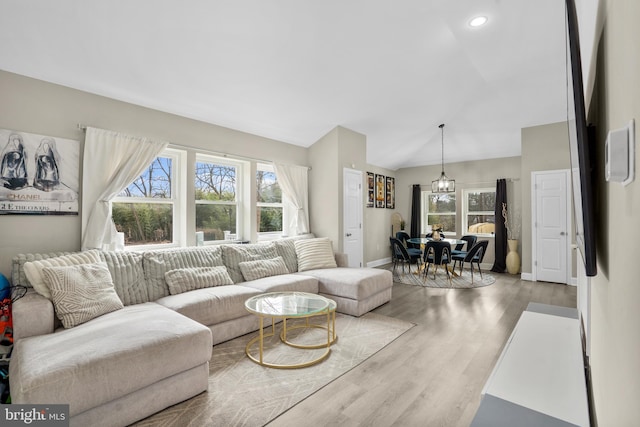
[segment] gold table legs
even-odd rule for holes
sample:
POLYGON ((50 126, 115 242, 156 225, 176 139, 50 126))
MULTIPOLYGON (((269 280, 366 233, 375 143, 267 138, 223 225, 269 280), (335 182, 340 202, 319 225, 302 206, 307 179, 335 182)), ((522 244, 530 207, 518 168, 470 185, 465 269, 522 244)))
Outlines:
POLYGON ((296 364, 281 364, 271 363, 264 360, 264 338, 268 338, 273 336, 275 332, 275 319, 279 317, 271 317, 271 333, 265 333, 264 328, 264 317, 259 315, 259 334, 248 342, 245 348, 246 355, 253 361, 262 366, 281 369, 291 369, 302 368, 314 365, 324 360, 330 353, 330 347, 337 339, 335 324, 336 311, 335 309, 317 313, 309 316, 305 316, 305 324, 287 326, 287 317, 282 317, 283 321, 283 326, 280 335, 280 340, 285 344, 291 347, 302 349, 327 349, 321 355, 307 362, 296 364), (297 344, 289 341, 287 337, 287 332, 296 329, 309 329, 314 328, 325 329, 327 332, 327 341, 316 344, 297 344), (316 324, 309 322, 309 318, 319 316, 326 316, 326 326, 323 324, 316 324), (259 353, 258 358, 251 354, 251 347, 258 341, 259 353))

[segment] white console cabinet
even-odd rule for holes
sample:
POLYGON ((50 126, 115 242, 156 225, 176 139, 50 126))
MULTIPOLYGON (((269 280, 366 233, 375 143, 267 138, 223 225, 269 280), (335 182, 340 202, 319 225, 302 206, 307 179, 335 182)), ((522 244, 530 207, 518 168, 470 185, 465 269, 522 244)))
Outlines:
POLYGON ((472 423, 472 427, 529 426, 535 427, 548 426, 589 426, 589 414, 580 326, 577 310, 533 303, 522 314, 483 390, 481 404, 472 423))

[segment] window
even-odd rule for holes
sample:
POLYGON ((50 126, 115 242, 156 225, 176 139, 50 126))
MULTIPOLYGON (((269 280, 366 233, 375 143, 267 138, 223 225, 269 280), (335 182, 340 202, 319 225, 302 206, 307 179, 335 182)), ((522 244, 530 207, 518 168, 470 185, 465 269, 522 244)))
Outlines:
POLYGON ((495 189, 471 189, 464 192, 464 217, 463 229, 466 230, 465 233, 474 234, 493 234, 495 231, 495 189))
POLYGON ((197 156, 195 167, 195 193, 196 215, 196 231, 204 233, 204 241, 209 241, 235 239, 240 232, 239 227, 240 207, 239 182, 242 168, 240 164, 208 156, 197 156))
POLYGON ((424 191, 422 194, 422 209, 423 215, 421 229, 423 234, 428 232, 429 226, 440 225, 445 233, 456 233, 456 197, 455 193, 433 193, 424 191))
POLYGON ((277 178, 272 166, 264 164, 257 164, 256 181, 257 196, 256 200, 257 206, 257 231, 261 234, 272 233, 281 236, 283 228, 283 213, 282 192, 277 180, 277 178))
POLYGON ((117 231, 124 233, 125 245, 163 245, 175 243, 175 225, 178 221, 176 207, 177 198, 176 193, 178 176, 177 169, 179 153, 174 150, 165 150, 147 169, 147 170, 112 200, 112 215, 117 231))

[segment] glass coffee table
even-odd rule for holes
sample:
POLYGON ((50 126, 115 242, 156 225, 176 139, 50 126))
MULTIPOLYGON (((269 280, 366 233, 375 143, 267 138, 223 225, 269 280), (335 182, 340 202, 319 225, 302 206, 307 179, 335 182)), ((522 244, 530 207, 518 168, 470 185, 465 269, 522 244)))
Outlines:
POLYGON ((335 324, 336 303, 332 300, 316 294, 300 292, 274 292, 254 296, 245 301, 245 309, 259 317, 259 334, 248 342, 245 349, 246 355, 253 361, 263 366, 274 368, 289 369, 307 367, 318 363, 325 359, 330 353, 330 347, 337 339, 335 324), (282 328, 279 339, 285 344, 292 347, 302 349, 317 349, 326 348, 325 352, 312 360, 295 364, 282 364, 270 363, 264 360, 264 338, 273 336, 275 332, 275 323, 277 319, 282 319, 282 328), (299 344, 288 341, 287 331, 297 329, 309 329, 312 328, 319 328, 327 330, 327 340, 316 344, 299 344), (316 316, 326 316, 326 325, 311 323, 309 319, 316 316), (271 333, 265 333, 264 318, 271 318, 271 333), (287 319, 305 319, 304 323, 288 326, 287 319), (259 348, 259 357, 251 355, 251 348, 257 341, 259 348))

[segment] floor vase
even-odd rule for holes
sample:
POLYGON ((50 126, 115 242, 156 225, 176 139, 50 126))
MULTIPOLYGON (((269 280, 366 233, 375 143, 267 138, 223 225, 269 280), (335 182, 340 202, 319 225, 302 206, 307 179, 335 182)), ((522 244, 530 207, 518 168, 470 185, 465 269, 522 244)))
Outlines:
POLYGON ((506 256, 506 264, 508 273, 513 274, 517 274, 520 269, 520 259, 519 255, 517 251, 518 245, 518 240, 512 239, 507 241, 508 248, 508 252, 506 256))

